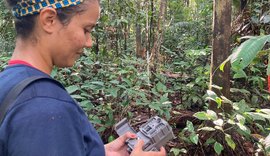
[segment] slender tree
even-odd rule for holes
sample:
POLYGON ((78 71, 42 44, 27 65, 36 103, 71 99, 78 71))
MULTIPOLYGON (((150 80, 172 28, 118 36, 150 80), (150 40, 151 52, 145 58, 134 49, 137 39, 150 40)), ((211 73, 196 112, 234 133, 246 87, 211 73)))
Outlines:
MULTIPOLYGON (((226 97, 229 97, 230 93, 230 80, 229 65, 227 64, 224 69, 224 72, 220 71, 218 68, 221 63, 230 55, 230 45, 231 23, 231 11, 232 11, 231 7, 232 5, 231 0, 214 0, 213 21, 213 43, 212 41, 213 50, 211 58, 211 62, 210 85, 210 90, 211 90, 215 91, 218 95, 222 95, 226 97), (211 86, 214 85, 221 86, 222 88, 221 90, 217 90, 211 86)), ((229 104, 222 104, 223 108, 226 112, 230 112, 232 108, 229 104)), ((217 110, 217 104, 212 101, 211 101, 208 109, 217 110)))
POLYGON ((153 47, 151 51, 153 61, 154 59, 157 65, 159 62, 160 49, 163 38, 163 32, 165 20, 166 19, 165 16, 167 5, 167 0, 161 0, 160 3, 159 13, 157 26, 157 30, 155 34, 154 42, 153 47))
MULTIPOLYGON (((138 57, 142 57, 141 51, 142 47, 142 43, 141 38, 142 40, 141 33, 141 25, 138 21, 135 26, 136 28, 136 56, 138 57)), ((138 12, 139 12, 141 7, 140 8, 141 3, 140 5, 141 1, 139 0, 136 1, 137 11, 138 12)), ((140 20, 138 19, 140 18, 138 13, 137 12, 136 18, 136 21, 140 20)))

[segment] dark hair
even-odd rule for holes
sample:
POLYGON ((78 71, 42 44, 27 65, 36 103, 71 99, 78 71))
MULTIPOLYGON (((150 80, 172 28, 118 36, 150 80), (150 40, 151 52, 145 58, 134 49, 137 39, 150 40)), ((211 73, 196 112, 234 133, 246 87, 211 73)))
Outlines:
MULTIPOLYGON (((17 37, 20 37, 24 39, 28 38, 32 33, 34 29, 36 21, 36 18, 38 14, 34 15, 31 15, 19 18, 15 18, 15 27, 17 35, 17 37)), ((82 12, 85 10, 84 3, 84 2, 78 5, 62 8, 57 9, 57 14, 60 21, 63 25, 67 25, 70 21, 72 17, 78 13, 82 12)), ((13 8, 17 3, 21 1, 22 0, 6 0, 7 4, 10 8, 13 8)), ((100 1, 98 0, 97 0, 98 2, 100 1)), ((89 1, 91 0, 86 0, 89 1)))

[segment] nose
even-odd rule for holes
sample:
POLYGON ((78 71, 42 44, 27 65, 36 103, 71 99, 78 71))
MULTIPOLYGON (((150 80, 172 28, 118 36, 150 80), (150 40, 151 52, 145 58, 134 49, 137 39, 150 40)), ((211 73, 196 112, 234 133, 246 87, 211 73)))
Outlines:
POLYGON ((93 44, 93 41, 91 36, 89 34, 89 38, 88 36, 85 43, 85 47, 87 48, 91 48, 93 44))

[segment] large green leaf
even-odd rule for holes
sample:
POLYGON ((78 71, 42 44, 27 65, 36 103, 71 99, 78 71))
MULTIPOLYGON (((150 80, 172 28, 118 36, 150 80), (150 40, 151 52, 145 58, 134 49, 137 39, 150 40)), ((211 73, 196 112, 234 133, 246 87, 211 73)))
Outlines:
POLYGON ((225 134, 225 139, 228 145, 234 150, 235 149, 236 145, 231 137, 231 135, 227 134, 225 134))
POLYGON ((209 117, 206 112, 198 112, 193 115, 193 116, 201 120, 209 120, 209 117))
POLYGON ((189 136, 189 137, 192 143, 196 144, 197 146, 199 138, 199 134, 193 133, 189 136))
POLYGON ((71 94, 81 89, 80 88, 80 87, 75 85, 71 85, 73 86, 66 87, 66 91, 67 90, 69 94, 71 94))
POLYGON ((219 155, 220 155, 224 148, 223 147, 219 142, 215 142, 214 147, 215 152, 219 155))
POLYGON ((245 73, 244 75, 243 73, 243 69, 248 66, 262 49, 264 47, 265 43, 269 41, 270 37, 270 35, 266 35, 264 36, 252 37, 240 45, 234 52, 230 57, 231 65, 232 65, 232 69, 237 72, 240 71, 241 71, 242 74, 240 76, 239 73, 236 77, 238 78, 241 77, 245 77, 245 73))

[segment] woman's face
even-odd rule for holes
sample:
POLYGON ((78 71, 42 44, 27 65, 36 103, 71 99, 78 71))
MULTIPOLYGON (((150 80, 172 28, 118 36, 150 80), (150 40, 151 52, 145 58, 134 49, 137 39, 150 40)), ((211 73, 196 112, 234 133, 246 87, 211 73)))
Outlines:
POLYGON ((100 9, 99 4, 97 0, 93 0, 85 2, 86 7, 85 11, 81 12, 82 13, 77 14, 73 17, 68 25, 59 27, 59 31, 56 34, 53 39, 53 45, 51 51, 51 56, 53 65, 60 67, 68 67, 73 66, 75 62, 80 56, 83 52, 83 49, 92 47, 92 39, 90 34, 96 23, 99 17, 100 9))

